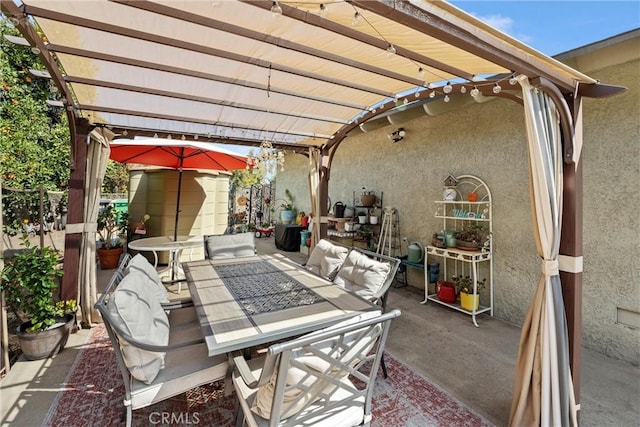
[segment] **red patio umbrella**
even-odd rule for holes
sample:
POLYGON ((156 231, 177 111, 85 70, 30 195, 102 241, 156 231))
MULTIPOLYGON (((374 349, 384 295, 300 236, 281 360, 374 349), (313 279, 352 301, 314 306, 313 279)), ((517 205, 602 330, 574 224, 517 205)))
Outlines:
POLYGON ((212 144, 195 141, 155 139, 111 141, 110 159, 123 163, 130 163, 168 167, 179 171, 176 214, 174 232, 174 240, 177 239, 182 179, 182 170, 187 169, 202 169, 224 171, 228 171, 245 168, 247 159, 242 155, 212 144))

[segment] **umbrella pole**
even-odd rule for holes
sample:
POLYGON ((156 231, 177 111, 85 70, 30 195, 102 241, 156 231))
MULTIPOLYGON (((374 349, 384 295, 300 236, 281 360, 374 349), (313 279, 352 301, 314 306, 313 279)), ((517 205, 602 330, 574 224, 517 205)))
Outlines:
MULTIPOLYGON (((177 241, 178 235, 178 226, 180 211, 181 188, 182 186, 182 175, 183 173, 182 168, 179 168, 179 172, 177 192, 176 209, 175 219, 174 226, 174 242, 177 241)), ((173 259, 169 261, 172 263, 171 274, 171 281, 173 282, 175 279, 175 272, 178 260, 173 259)), ((175 253, 171 256, 178 256, 175 253)))

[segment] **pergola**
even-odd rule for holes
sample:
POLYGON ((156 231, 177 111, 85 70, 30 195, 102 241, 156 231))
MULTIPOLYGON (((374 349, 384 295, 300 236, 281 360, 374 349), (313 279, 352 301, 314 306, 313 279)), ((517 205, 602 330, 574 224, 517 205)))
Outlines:
MULTIPOLYGON (((548 99, 559 121, 561 213, 562 232, 559 236, 559 260, 545 260, 545 276, 559 275, 568 329, 570 361, 575 399, 579 403, 580 377, 582 253, 582 175, 580 159, 582 140, 582 98, 612 96, 624 88, 605 85, 531 48, 443 1, 411 0, 252 1, 102 0, 84 1, 0 0, 2 9, 41 58, 47 70, 33 70, 35 76, 51 79, 58 89, 70 123, 73 143, 69 195, 68 231, 65 248, 63 298, 78 296, 81 242, 91 231, 84 220, 88 137, 98 127, 103 138, 145 136, 258 146, 266 140, 278 149, 308 154, 311 162, 312 202, 317 217, 316 239, 326 234, 328 184, 333 155, 349 134, 367 122, 394 111, 433 102, 446 103, 457 97, 483 96, 508 98, 525 106, 529 137, 535 139, 535 110, 524 94, 530 88, 548 99)), ((534 172, 533 183, 544 174, 534 172)))

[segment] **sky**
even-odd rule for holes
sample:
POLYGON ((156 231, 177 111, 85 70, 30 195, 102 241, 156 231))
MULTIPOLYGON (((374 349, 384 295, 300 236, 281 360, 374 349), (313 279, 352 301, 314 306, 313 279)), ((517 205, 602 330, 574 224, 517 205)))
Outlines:
POLYGON ((450 0, 450 3, 524 43, 545 54, 551 56, 561 53, 629 31, 640 27, 640 0, 614 1, 584 1, 580 0, 566 1, 545 0, 529 1, 486 1, 482 0, 466 1, 450 0))

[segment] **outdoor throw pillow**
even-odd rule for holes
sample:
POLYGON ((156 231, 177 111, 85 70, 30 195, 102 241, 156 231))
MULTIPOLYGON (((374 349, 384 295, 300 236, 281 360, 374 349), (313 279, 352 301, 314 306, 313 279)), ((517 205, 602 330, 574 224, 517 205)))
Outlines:
MULTIPOLYGON (((144 273, 133 270, 123 278, 118 287, 111 296, 108 306, 114 326, 118 327, 132 338, 146 344, 162 346, 168 345, 169 339, 169 322, 166 314, 157 298, 144 273)), ((121 338, 120 342, 125 363, 131 374, 134 378, 147 384, 151 384, 164 364, 165 352, 153 352, 137 348, 121 338)))
POLYGON ((384 283, 390 271, 390 264, 372 259, 366 255, 356 250, 351 250, 333 282, 337 285, 354 292, 366 299, 370 300, 378 297, 377 293, 384 283))
POLYGON ((256 254, 255 247, 255 237, 253 232, 228 235, 210 235, 204 237, 205 251, 206 258, 211 259, 218 259, 253 256, 256 254))
POLYGON ((126 274, 127 274, 135 270, 140 272, 150 279, 147 283, 151 285, 156 293, 160 303, 168 303, 169 300, 166 288, 162 283, 160 278, 156 270, 150 262, 141 254, 136 254, 130 261, 126 269, 126 274))
POLYGON ((333 244, 327 240, 321 239, 312 252, 305 266, 307 270, 311 271, 315 274, 325 278, 329 280, 333 280, 338 272, 346 257, 348 252, 347 248, 333 244))

